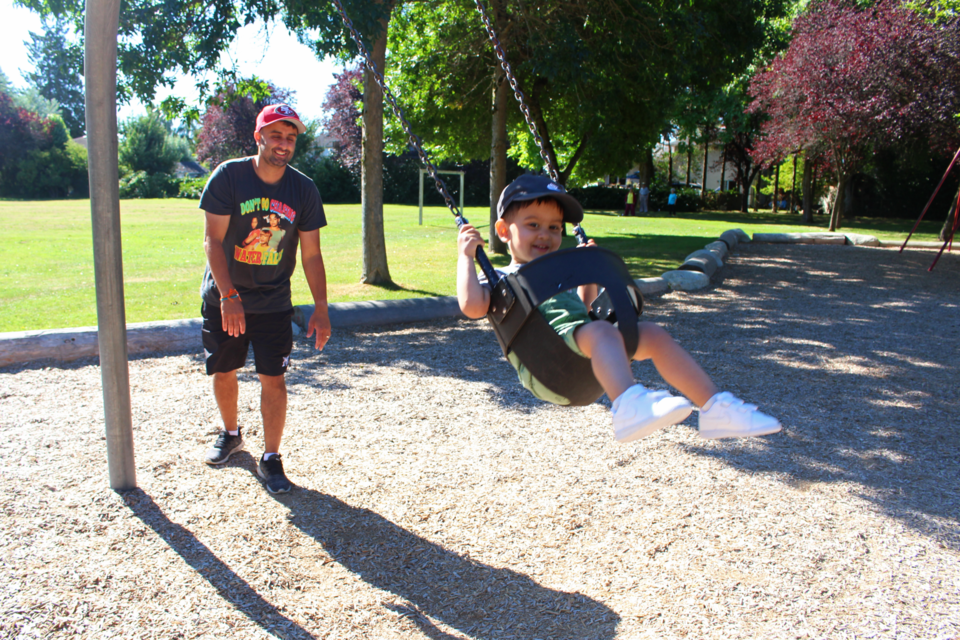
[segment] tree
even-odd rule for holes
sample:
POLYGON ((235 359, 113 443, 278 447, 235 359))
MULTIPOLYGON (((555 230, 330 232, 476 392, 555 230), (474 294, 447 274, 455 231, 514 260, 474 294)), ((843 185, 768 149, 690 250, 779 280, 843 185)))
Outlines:
MULTIPOLYGON (((743 72, 764 36, 763 15, 780 13, 782 3, 712 2, 672 5, 616 0, 578 0, 562 3, 529 3, 504 0, 491 6, 497 29, 550 159, 558 168, 561 181, 584 181, 604 173, 615 173, 634 161, 656 139, 679 91, 685 87, 723 86, 732 72, 743 72)), ((489 145, 490 132, 477 130, 478 112, 489 113, 491 92, 499 85, 496 57, 479 32, 472 2, 450 0, 441 4, 410 4, 397 16, 390 51, 402 64, 396 65, 401 89, 416 129, 458 140, 452 146, 458 156, 480 140, 489 145)), ((524 121, 514 114, 508 119, 512 142, 509 152, 524 166, 541 169, 543 162, 524 121)))
MULTIPOLYGON (((257 146, 253 136, 259 112, 267 105, 292 102, 293 97, 291 92, 255 78, 239 80, 224 87, 211 101, 201 119, 201 125, 197 137, 196 155, 200 162, 209 164, 211 169, 228 159, 248 156, 257 154, 257 146)), ((306 141, 298 137, 297 151, 290 162, 295 161, 302 147, 306 145, 306 141)))
POLYGON ((14 104, 13 100, 5 93, 0 93, 0 194, 10 196, 32 198, 66 197, 85 193, 87 188, 86 153, 84 149, 71 141, 65 124, 59 116, 42 117, 14 104))
POLYGON ((70 131, 72 137, 82 136, 85 130, 84 119, 85 103, 82 79, 83 69, 83 61, 77 48, 71 46, 68 23, 65 17, 59 16, 55 18, 43 20, 43 34, 30 33, 31 42, 26 43, 29 60, 33 63, 35 71, 26 75, 26 79, 36 88, 40 95, 59 104, 61 114, 70 131))
POLYGON ((960 111, 960 74, 956 61, 960 46, 960 26, 955 19, 943 28, 924 21, 918 13, 888 0, 863 10, 839 0, 825 0, 795 22, 795 35, 785 54, 756 76, 750 90, 756 97, 751 112, 766 111, 770 120, 763 125, 763 138, 756 148, 756 158, 768 162, 803 148, 823 155, 831 165, 838 179, 836 200, 831 215, 830 230, 840 227, 848 182, 874 148, 918 136, 927 136, 935 147, 947 148, 948 141, 957 139, 957 128, 952 116, 960 111))
POLYGON ((322 107, 330 114, 323 122, 324 129, 337 141, 335 157, 343 167, 356 174, 360 172, 362 153, 362 128, 360 124, 362 97, 362 73, 360 68, 345 69, 341 74, 334 74, 334 82, 327 91, 322 107))
POLYGON ((118 150, 121 172, 125 173, 142 171, 148 175, 173 173, 175 164, 189 155, 188 148, 185 141, 171 134, 170 125, 155 111, 142 116, 131 118, 121 125, 120 130, 121 139, 118 150))
POLYGON ((6 94, 10 94, 13 89, 12 85, 10 83, 9 79, 6 75, 1 69, 0 71, 0 93, 6 94))

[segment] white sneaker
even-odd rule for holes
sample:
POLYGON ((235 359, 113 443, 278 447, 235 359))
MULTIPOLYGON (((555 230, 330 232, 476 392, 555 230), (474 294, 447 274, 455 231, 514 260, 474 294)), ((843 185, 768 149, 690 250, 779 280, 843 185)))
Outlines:
POLYGON ((699 419, 699 436, 708 439, 762 436, 780 432, 782 424, 775 418, 759 411, 757 406, 745 403, 728 392, 722 392, 715 395, 704 405, 708 409, 701 409, 699 419))
POLYGON ((681 422, 692 413, 694 407, 686 398, 674 396, 665 391, 651 391, 638 384, 629 388, 613 402, 612 411, 614 433, 616 441, 624 443, 645 437, 662 428, 681 422))

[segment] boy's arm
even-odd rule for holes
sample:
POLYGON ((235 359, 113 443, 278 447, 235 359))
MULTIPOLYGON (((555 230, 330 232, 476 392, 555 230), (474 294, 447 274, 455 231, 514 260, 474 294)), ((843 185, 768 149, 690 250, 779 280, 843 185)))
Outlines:
POLYGON ((477 248, 484 244, 479 232, 472 225, 465 224, 461 227, 458 237, 457 294, 459 305, 462 312, 469 318, 475 319, 484 317, 487 313, 490 303, 490 293, 489 289, 481 285, 477 276, 474 260, 477 248))
MULTIPOLYGON (((589 309, 590 305, 596 298, 599 294, 599 287, 595 284, 589 284, 578 287, 578 295, 587 307, 589 309)), ((593 239, 588 239, 587 244, 581 246, 597 246, 593 239)))

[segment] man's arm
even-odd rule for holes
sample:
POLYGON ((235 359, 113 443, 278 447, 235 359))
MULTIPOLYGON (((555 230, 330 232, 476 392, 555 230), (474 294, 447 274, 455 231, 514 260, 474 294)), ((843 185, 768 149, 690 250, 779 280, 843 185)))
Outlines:
MULTIPOLYGON (((230 221, 230 216, 216 215, 205 211, 205 223, 204 248, 208 264, 217 287, 223 297, 233 286, 227 264, 227 259, 222 246, 230 221)), ((227 332, 230 336, 237 337, 245 332, 245 316, 243 307, 239 297, 231 300, 221 301, 220 306, 223 330, 227 332)))
POLYGON ((304 273, 314 301, 314 311, 308 323, 307 337, 311 337, 316 330, 315 349, 322 350, 331 336, 331 328, 328 309, 325 268, 320 247, 319 230, 298 231, 301 250, 301 260, 304 273))
POLYGON ((457 296, 461 311, 469 318, 476 319, 486 315, 490 305, 490 290, 479 283, 474 262, 477 249, 484 244, 479 232, 469 224, 465 224, 461 227, 458 237, 457 296))

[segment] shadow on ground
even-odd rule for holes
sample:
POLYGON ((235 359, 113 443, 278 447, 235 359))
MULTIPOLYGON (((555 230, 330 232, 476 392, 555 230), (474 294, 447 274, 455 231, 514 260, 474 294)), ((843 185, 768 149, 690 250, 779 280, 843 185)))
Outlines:
POLYGON ((580 594, 552 590, 515 571, 490 566, 449 550, 404 529, 373 511, 352 506, 330 495, 300 487, 276 499, 290 510, 289 521, 317 541, 331 558, 372 586, 395 594, 402 602, 383 605, 413 621, 426 636, 437 640, 455 638, 441 629, 434 621, 441 622, 471 637, 496 639, 546 637, 593 639, 614 638, 620 617, 604 604, 580 594))

